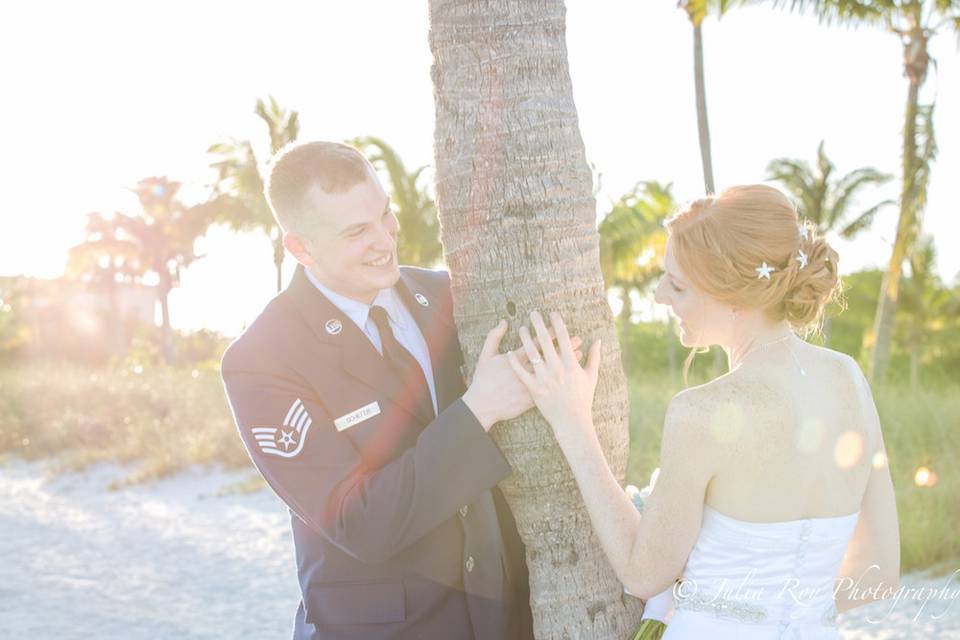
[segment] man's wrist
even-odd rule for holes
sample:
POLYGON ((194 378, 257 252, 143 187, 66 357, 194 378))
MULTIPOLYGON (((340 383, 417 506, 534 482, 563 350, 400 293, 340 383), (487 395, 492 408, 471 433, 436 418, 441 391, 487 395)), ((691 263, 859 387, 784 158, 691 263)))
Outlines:
POLYGON ((498 419, 483 409, 483 403, 479 401, 472 394, 469 388, 462 397, 463 402, 481 425, 484 430, 488 432, 492 425, 496 423, 498 419))

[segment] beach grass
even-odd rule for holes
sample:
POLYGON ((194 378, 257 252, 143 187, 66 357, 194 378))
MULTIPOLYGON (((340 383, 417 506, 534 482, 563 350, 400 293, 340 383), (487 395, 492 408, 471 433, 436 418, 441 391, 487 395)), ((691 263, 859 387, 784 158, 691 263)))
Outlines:
POLYGON ((218 463, 228 468, 240 468, 250 463, 237 435, 217 371, 210 369, 186 369, 134 366, 111 369, 89 369, 75 366, 38 364, 0 370, 0 451, 27 459, 52 458, 57 470, 76 471, 95 463, 106 461, 133 463, 133 471, 126 482, 133 483, 164 477, 192 465, 218 463))
MULTIPOLYGON (((250 462, 237 434, 215 364, 195 369, 129 366, 110 369, 88 369, 76 366, 35 364, 0 370, 0 455, 50 460, 57 471, 77 471, 95 463, 109 461, 131 464, 131 475, 114 487, 162 478, 194 465, 216 464, 228 469, 250 469, 250 462)), ((896 493, 901 532, 903 571, 956 564, 960 558, 960 394, 958 387, 914 391, 899 385, 875 388, 896 493), (914 480, 921 466, 936 474, 936 481, 920 487, 914 480)), ((642 487, 658 464, 663 418, 669 400, 683 385, 665 373, 648 373, 629 381, 631 447, 627 480, 642 487)), ((242 493, 266 486, 253 475, 250 480, 228 490, 242 493)))

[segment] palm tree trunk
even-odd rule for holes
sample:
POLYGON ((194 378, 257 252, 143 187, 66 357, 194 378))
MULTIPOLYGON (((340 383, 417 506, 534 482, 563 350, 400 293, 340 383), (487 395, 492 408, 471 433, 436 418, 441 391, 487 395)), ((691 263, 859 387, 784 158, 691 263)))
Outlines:
POLYGON ((700 22, 694 22, 693 30, 694 36, 694 70, 697 118, 699 142, 706 195, 715 194, 715 189, 712 162, 712 157, 706 99, 702 35, 700 22))
MULTIPOLYGON (((631 319, 633 312, 633 307, 630 287, 624 286, 623 305, 620 315, 616 322, 620 330, 620 339, 619 341, 621 345, 629 345, 629 337, 631 329, 631 319)), ((625 372, 630 372, 631 368, 631 353, 628 346, 621 353, 621 363, 625 372)))
POLYGON ((917 336, 916 337, 911 341, 910 354, 910 379, 911 389, 915 391, 919 388, 919 378, 920 342, 917 336))
MULTIPOLYGON (((431 0, 429 10, 436 120, 435 135, 437 201, 446 260, 451 272, 455 319, 468 368, 473 368, 486 332, 503 316, 512 323, 504 349, 518 346, 516 331, 532 310, 561 312, 572 332, 584 337, 586 344, 603 338, 603 365, 593 410, 599 438, 615 476, 623 483, 629 443, 626 383, 619 361, 615 324, 606 298, 599 262, 599 246, 591 176, 579 130, 566 58, 565 11, 562 0, 431 0)), ((534 410, 492 432, 515 472, 501 487, 515 515, 520 534, 526 545, 535 636, 540 639, 582 638, 622 640, 636 629, 641 611, 640 601, 625 595, 596 538, 574 480, 547 425, 534 410)))
POLYGON ((281 292, 283 287, 282 278, 282 265, 284 257, 284 248, 282 240, 282 232, 279 227, 275 227, 275 231, 271 239, 272 241, 274 256, 274 262, 277 276, 276 283, 277 293, 281 292))
POLYGON ((901 193, 900 214, 890 262, 882 280, 880 296, 876 314, 873 332, 866 337, 866 347, 871 350, 868 371, 870 380, 882 381, 885 377, 889 359, 895 315, 903 264, 916 233, 916 189, 915 185, 916 163, 916 126, 919 84, 911 77, 906 108, 903 144, 903 184, 901 193))
POLYGON ((124 334, 124 327, 117 298, 118 296, 117 291, 118 285, 116 281, 116 269, 110 269, 105 280, 107 290, 108 302, 108 312, 109 318, 106 324, 109 328, 108 347, 111 356, 123 357, 126 345, 126 337, 124 334))
MULTIPOLYGON (((712 156, 706 100, 705 80, 701 23, 690 16, 693 23, 694 47, 694 70, 696 105, 699 142, 705 190, 706 195, 711 195, 715 193, 715 188, 712 163, 712 156)), ((724 367, 723 353, 719 350, 714 350, 713 359, 713 368, 716 376, 722 374, 724 367)))
POLYGON ((174 357, 172 341, 172 330, 170 322, 169 305, 168 297, 172 287, 170 274, 164 270, 159 270, 160 282, 158 286, 158 296, 161 307, 161 354, 166 365, 172 365, 174 361, 174 357))

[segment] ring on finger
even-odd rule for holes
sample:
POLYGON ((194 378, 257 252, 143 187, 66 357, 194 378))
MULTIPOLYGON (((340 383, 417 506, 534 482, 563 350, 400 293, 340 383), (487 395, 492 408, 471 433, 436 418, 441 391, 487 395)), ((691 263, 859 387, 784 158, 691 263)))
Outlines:
POLYGON ((543 364, 543 362, 542 358, 538 357, 537 357, 533 359, 530 359, 530 363, 535 366, 543 364))

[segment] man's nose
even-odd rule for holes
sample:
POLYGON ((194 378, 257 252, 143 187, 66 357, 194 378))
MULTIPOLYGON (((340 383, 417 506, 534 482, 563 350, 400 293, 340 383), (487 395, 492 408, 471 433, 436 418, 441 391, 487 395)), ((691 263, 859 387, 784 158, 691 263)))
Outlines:
POLYGON ((380 225, 375 241, 374 245, 378 250, 387 251, 393 250, 396 243, 396 232, 397 228, 395 224, 388 221, 386 224, 380 225))

